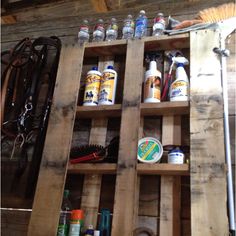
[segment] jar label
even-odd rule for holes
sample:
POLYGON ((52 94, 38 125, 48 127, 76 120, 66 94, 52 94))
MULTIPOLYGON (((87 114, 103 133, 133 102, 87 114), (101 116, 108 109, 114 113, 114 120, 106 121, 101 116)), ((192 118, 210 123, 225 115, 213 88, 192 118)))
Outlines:
POLYGON ((149 142, 141 143, 143 144, 139 145, 138 150, 138 155, 142 160, 151 161, 155 160, 160 152, 159 146, 158 146, 156 142, 152 141, 147 141, 149 142))

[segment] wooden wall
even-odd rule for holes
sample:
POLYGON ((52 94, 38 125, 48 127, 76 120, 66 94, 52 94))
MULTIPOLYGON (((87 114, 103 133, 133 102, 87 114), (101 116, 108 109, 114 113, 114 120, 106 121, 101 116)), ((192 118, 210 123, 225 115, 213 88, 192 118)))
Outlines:
MULTIPOLYGON (((178 20, 193 19, 199 10, 232 1, 225 0, 215 1, 193 0, 167 1, 169 0, 155 1, 138 1, 130 0, 128 1, 120 1, 124 3, 117 10, 109 11, 105 13, 98 13, 88 1, 83 1, 83 4, 78 5, 77 1, 65 1, 53 4, 47 4, 40 7, 32 7, 25 10, 18 11, 11 13, 15 16, 19 23, 11 25, 3 25, 1 37, 2 50, 9 48, 22 38, 26 37, 35 38, 39 36, 50 36, 55 35, 60 37, 64 42, 77 43, 77 34, 78 28, 82 19, 87 18, 94 24, 96 20, 101 17, 106 20, 113 16, 117 17, 120 28, 121 28, 123 20, 129 13, 136 15, 140 9, 145 9, 150 20, 154 17, 157 12, 163 12, 166 16, 170 15, 178 20)), ((156 232, 158 232, 157 219, 159 219, 159 177, 149 176, 151 177, 142 177, 140 183, 139 216, 139 225, 151 227, 156 232)), ((231 50, 231 54, 227 61, 229 101, 229 113, 231 137, 231 149, 232 153, 233 171, 235 167, 235 114, 236 72, 235 51, 236 33, 234 32, 228 40, 227 38, 226 47, 231 50)), ((16 165, 9 164, 9 161, 2 162, 2 207, 11 208, 32 208, 32 199, 24 199, 19 190, 12 194, 9 187, 16 165)), ((2 213, 2 236, 8 236, 15 235, 17 236, 26 235, 30 215, 30 211, 20 211, 4 210, 2 213)), ((182 206, 183 210, 181 214, 182 222, 182 235, 186 236, 190 235, 190 212, 189 179, 183 176, 182 187, 182 206)), ((79 207, 81 203, 82 185, 83 176, 77 175, 69 175, 66 185, 69 189, 72 189, 71 198, 72 202, 75 207, 79 207)), ((82 137, 83 143, 88 143, 90 125, 90 121, 83 121, 76 127, 72 145, 76 145, 78 139, 82 137)), ((113 204, 114 199, 112 195, 105 194, 106 191, 102 191, 100 206, 110 208, 113 204)), ((119 131, 119 120, 110 121, 111 128, 107 135, 107 141, 119 131)), ((102 183, 102 189, 114 189, 115 176, 108 178, 104 177, 102 183)), ((153 121, 149 121, 145 123, 144 129, 146 133, 150 133, 150 127, 153 121)), ((24 187, 24 179, 22 185, 24 187)))

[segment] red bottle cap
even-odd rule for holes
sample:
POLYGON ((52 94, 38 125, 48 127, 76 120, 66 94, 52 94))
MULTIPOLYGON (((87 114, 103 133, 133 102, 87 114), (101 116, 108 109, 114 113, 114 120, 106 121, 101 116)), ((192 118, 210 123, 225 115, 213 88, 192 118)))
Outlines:
POLYGON ((82 220, 84 218, 84 214, 83 210, 72 210, 71 213, 71 220, 82 220))

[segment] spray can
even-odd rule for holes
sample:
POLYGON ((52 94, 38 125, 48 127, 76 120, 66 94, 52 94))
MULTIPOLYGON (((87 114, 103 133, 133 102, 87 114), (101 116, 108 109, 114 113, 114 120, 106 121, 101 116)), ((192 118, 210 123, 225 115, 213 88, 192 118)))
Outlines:
POLYGON ((160 102, 161 92, 161 73, 158 69, 157 71, 157 64, 155 60, 153 59, 150 63, 149 67, 149 71, 148 69, 145 74, 144 89, 144 103, 153 103, 160 102))
POLYGON ((172 59, 175 64, 177 64, 176 74, 176 78, 174 82, 171 84, 170 89, 170 101, 188 101, 189 99, 189 82, 188 77, 184 68, 184 65, 188 64, 188 60, 186 58, 182 57, 175 57, 172 59))
POLYGON ((69 235, 67 236, 80 236, 81 234, 81 233, 83 226, 84 212, 81 210, 72 210, 71 215, 70 226, 69 235))
POLYGON ((100 87, 101 79, 101 73, 99 72, 97 67, 93 67, 87 74, 86 81, 84 97, 83 101, 83 105, 86 106, 97 106, 98 104, 98 96, 100 87))
POLYGON ((102 76, 100 89, 99 96, 99 105, 112 105, 115 103, 115 99, 117 82, 117 73, 114 69, 113 66, 108 66, 107 69, 104 70, 102 76))

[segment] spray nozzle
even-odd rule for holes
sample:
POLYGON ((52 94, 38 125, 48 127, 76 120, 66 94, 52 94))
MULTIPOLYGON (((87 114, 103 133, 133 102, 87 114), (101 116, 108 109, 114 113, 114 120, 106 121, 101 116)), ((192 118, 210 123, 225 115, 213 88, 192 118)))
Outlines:
POLYGON ((161 59, 162 58, 162 54, 159 52, 147 52, 149 53, 145 54, 145 61, 146 63, 150 63, 152 61, 157 61, 161 59))
POLYGON ((173 63, 179 65, 177 64, 184 65, 188 65, 189 63, 188 59, 184 57, 172 57, 172 61, 173 63))

